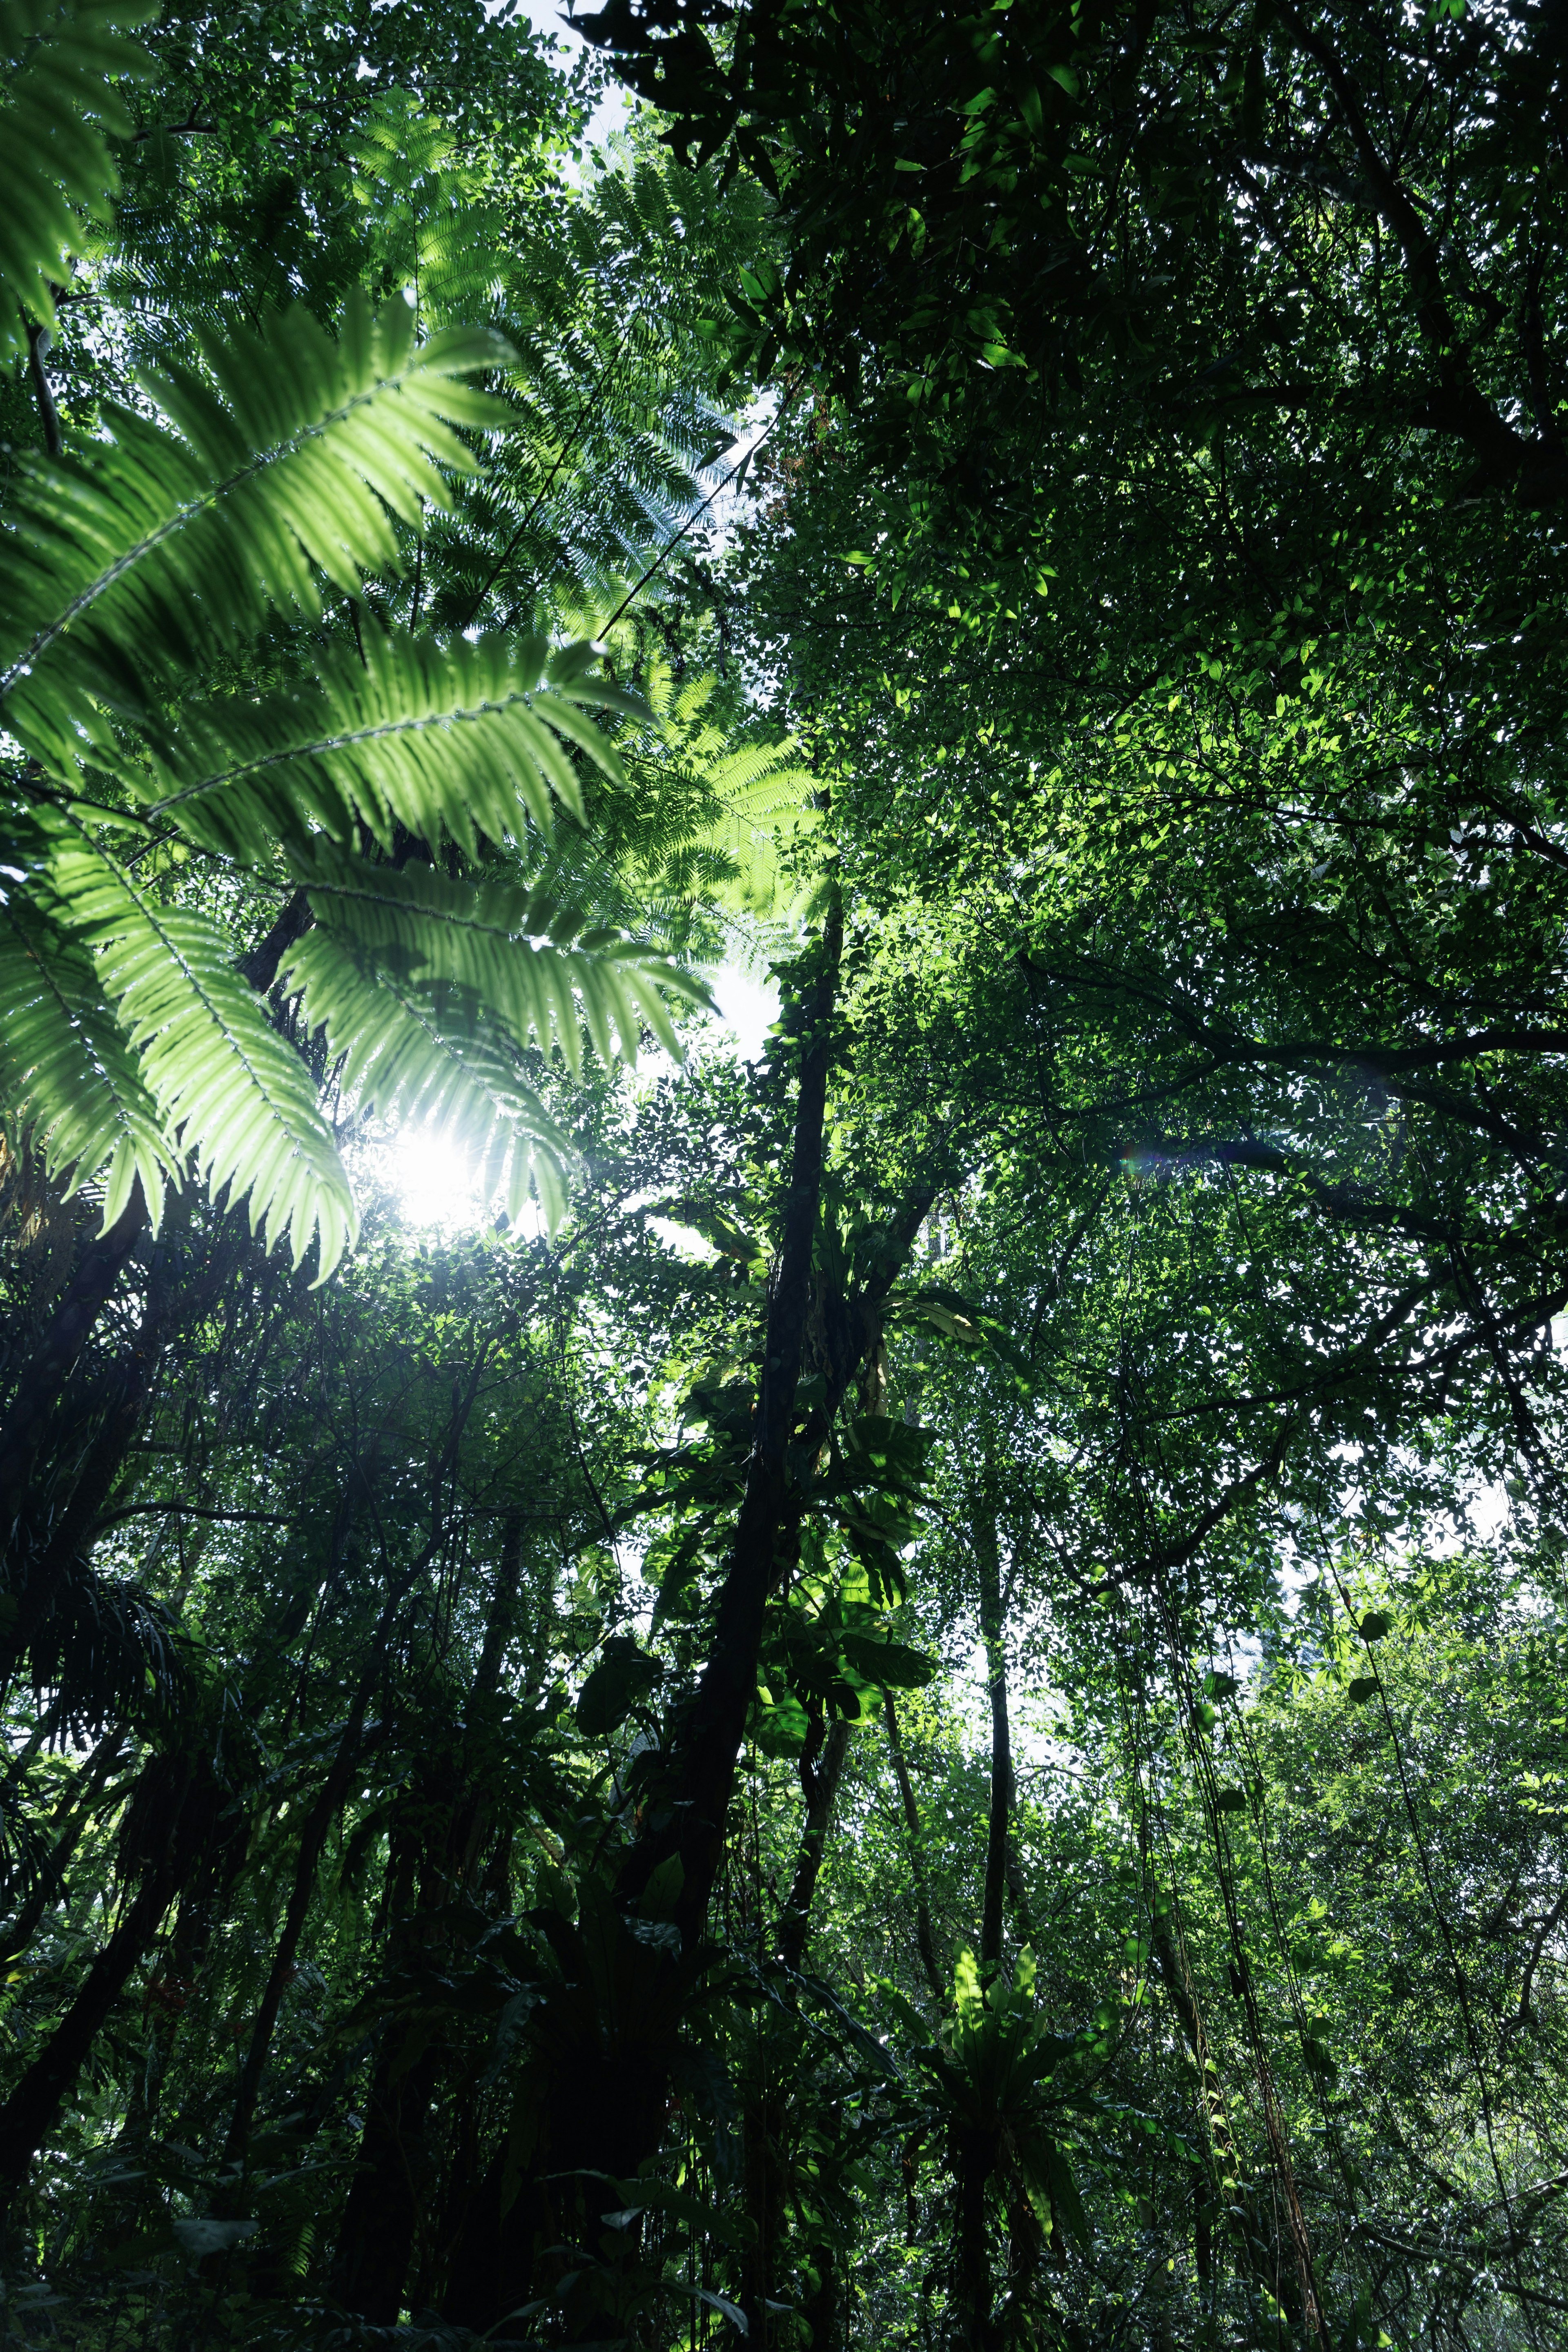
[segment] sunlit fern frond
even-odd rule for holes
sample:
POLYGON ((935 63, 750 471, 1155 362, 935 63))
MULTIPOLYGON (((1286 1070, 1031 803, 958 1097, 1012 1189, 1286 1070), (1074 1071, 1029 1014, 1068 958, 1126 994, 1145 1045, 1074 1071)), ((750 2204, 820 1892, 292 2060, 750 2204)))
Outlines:
MULTIPOLYGON (((669 1052, 680 1051, 662 993, 696 1004, 708 1001, 700 984, 645 943, 619 936, 546 882, 530 886, 503 879, 451 877, 417 862, 400 868, 379 865, 318 842, 293 861, 321 931, 353 943, 357 959, 384 959, 426 988, 460 992, 505 1029, 519 1048, 557 1046, 574 1076, 580 1070, 582 1027, 600 1058, 635 1061, 644 1020, 669 1052)), ((334 1053, 356 1054, 358 1043, 322 1014, 334 1053)))
POLYGON ((109 714, 140 715, 151 687, 188 673, 258 626, 272 607, 318 612, 321 574, 353 593, 365 571, 396 562, 393 515, 417 521, 424 501, 447 499, 446 473, 475 465, 452 425, 493 424, 497 404, 457 379, 509 356, 493 335, 454 331, 416 347, 408 307, 395 302, 378 316, 356 299, 336 343, 299 307, 222 345, 208 339, 205 369, 173 368, 152 386, 175 432, 120 408, 110 412, 110 440, 61 465, 36 462, 26 470, 0 547, 0 716, 49 772, 68 782, 85 749, 110 745, 109 714))
POLYGON ((547 832, 554 795, 581 820, 582 793, 565 745, 614 780, 621 774, 618 754, 588 712, 607 707, 636 717, 641 706, 587 672, 593 648, 578 645, 553 652, 542 637, 440 644, 432 637, 365 633, 363 659, 351 647, 329 650, 314 680, 251 702, 236 698, 192 708, 147 768, 122 760, 118 770, 148 803, 149 821, 177 825, 195 845, 245 863, 262 864, 280 843, 300 842, 317 826, 339 843, 351 839, 356 818, 390 852, 396 824, 430 844, 450 838, 472 855, 479 830, 499 842, 521 835, 529 817, 547 832))
MULTIPOLYGON (((663 887, 689 898, 711 898, 754 919, 777 919, 796 903, 802 887, 788 880, 791 866, 803 866, 805 845, 819 823, 814 778, 799 762, 794 740, 733 740, 711 715, 715 681, 709 676, 677 684, 665 666, 653 664, 645 679, 645 694, 654 719, 654 730, 624 750, 633 811, 640 802, 644 862, 660 873, 663 887)), ((629 816, 633 839, 638 838, 638 818, 629 816)))
POLYGON ((302 1019, 324 1034, 346 1095, 360 1113, 435 1129, 459 1139, 475 1159, 485 1195, 500 1194, 514 1223, 535 1184, 547 1220, 553 1226, 563 1213, 574 1149, 523 1075, 517 1051, 491 1017, 486 1000, 448 982, 429 985, 410 968, 415 961, 390 940, 371 946, 337 929, 311 930, 290 953, 285 985, 300 992, 302 1019))
MULTIPOLYGON (((121 1027, 89 947, 50 920, 41 905, 12 886, 0 910, 0 995, 6 1011, 0 1031, 0 1099, 49 1176, 65 1178, 67 1195, 91 1176, 102 1173, 105 1224, 118 1219, 139 1176, 154 1225, 161 1221, 165 1181, 179 1174, 163 1119, 134 1049, 121 1027)), ((13 875, 28 851, 14 832, 4 855, 13 875)))
POLYGON ((26 342, 23 310, 51 329, 56 322, 52 288, 69 278, 71 259, 83 250, 88 216, 102 216, 118 182, 108 142, 133 128, 119 84, 148 71, 147 53, 126 32, 157 16, 156 0, 0 0, 0 68, 6 93, 0 108, 0 359, 26 342))
MULTIPOLYGON (((264 1005, 234 970, 232 944, 218 925, 197 911, 168 905, 76 816, 51 814, 43 825, 47 854, 31 879, 34 897, 58 931, 91 956, 93 977, 156 1109, 164 1156, 194 1154, 209 1192, 248 1200, 252 1227, 270 1244, 288 1240, 296 1266, 317 1237, 322 1273, 335 1265, 357 1227, 355 1204, 307 1066, 267 1019, 264 1005)), ((30 1081, 36 1122, 47 1134, 58 1095, 37 1064, 30 1081)), ((89 1172, 90 1149, 75 1160, 79 1174, 89 1172)))

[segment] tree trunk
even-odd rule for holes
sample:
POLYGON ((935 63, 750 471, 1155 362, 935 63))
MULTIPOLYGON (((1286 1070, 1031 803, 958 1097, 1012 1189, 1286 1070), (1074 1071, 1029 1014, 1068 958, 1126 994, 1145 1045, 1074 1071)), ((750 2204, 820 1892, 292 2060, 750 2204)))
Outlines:
POLYGON ((364 1713, 382 1667, 382 1657, 393 1604, 389 1604, 372 1646, 371 1662, 355 1692, 333 1761, 305 1824, 286 1914, 243 2065, 224 2154, 225 2165, 244 2168, 255 2107, 284 1992, 293 1975, 295 1957, 315 1885, 318 1866, 331 1824, 343 1802, 359 1757, 364 1713))
MULTIPOLYGON (((335 2298, 371 2325, 396 2326, 421 2225, 439 2190, 430 2141, 433 2113, 452 2053, 439 2035, 410 2054, 406 2033, 388 2033, 373 2069, 357 2169, 344 2209, 332 2265, 335 2298)), ((427 1790, 416 1790, 414 1812, 423 1822, 421 1885, 414 1916, 394 1919, 391 1937, 393 1956, 411 1956, 429 1935, 428 1921, 470 1885, 490 1822, 490 1799, 473 1746, 474 1734, 499 1689, 507 1645, 514 1629, 521 1568, 521 1518, 514 1513, 504 1522, 500 1558, 467 1713, 468 1733, 446 1801, 432 1806, 427 1790)), ((458 2168, 472 2168, 471 2089, 462 2102, 451 2165, 440 2200, 440 2236, 455 2240, 460 2230, 464 2201, 458 2168)), ((421 2274, 429 2278, 433 2264, 426 2259, 421 2274)))
POLYGON ((107 1299, 149 1225, 148 1213, 139 1179, 121 1216, 108 1233, 89 1242, 21 1378, 0 1430, 0 1541, 8 1556, 13 1553, 32 1470, 53 1412, 107 1299))
POLYGON ((980 1959, 983 1976, 994 1976, 1001 1968, 1005 1896, 1007 1885, 1011 1816, 1014 1794, 999 1555, 995 1519, 988 1497, 983 1496, 975 1513, 973 1537, 979 1576, 980 1624, 985 1658, 992 1732, 990 1804, 981 1934, 980 1959))
POLYGON ((766 1603, 773 1587, 780 1534, 786 1514, 786 1460, 810 1300, 812 1254, 820 1202, 826 1090, 842 931, 842 913, 836 903, 820 945, 817 971, 803 1005, 802 1050, 791 1171, 779 1265, 770 1306, 753 1443, 731 1562, 721 1594, 710 1655, 679 1738, 678 1759, 667 1826, 638 1840, 623 1867, 619 1892, 627 1899, 640 1895, 653 1870, 678 1853, 684 1875, 673 1915, 688 1953, 701 1940, 710 1897, 722 1855, 726 1822, 747 1716, 753 1699, 766 1603))
POLYGON ((16 1657, 26 1657, 52 1611, 72 1562, 83 1549, 123 1465, 142 1418, 163 1349, 168 1317, 153 1287, 127 1358, 119 1366, 113 1398, 78 1475, 68 1502, 39 1556, 29 1562, 9 1645, 16 1657))
POLYGON ((406 2063, 407 2034, 392 2035, 373 2075, 356 2172, 344 2212, 333 2273, 333 2297, 372 2326, 398 2325, 405 2286, 435 2180, 428 2140, 432 2102, 449 2053, 443 2042, 432 2042, 406 2063))
MULTIPOLYGON (((748 2320, 748 2343, 762 2352, 780 2339, 769 2305, 774 2299, 778 2257, 786 2236, 784 2170, 778 2143, 787 2123, 788 2102, 775 2078, 770 2039, 765 2030, 758 2036, 757 2059, 764 2077, 745 2103, 742 2117, 742 2189, 746 2213, 754 2231, 742 2253, 741 2306, 748 2320)), ((788 1903, 778 1928, 780 1958, 795 1970, 803 1963, 810 1915, 851 1727, 847 1718, 837 1718, 829 1726, 817 1759, 807 1749, 801 1760, 801 1775, 807 1801, 807 1811, 788 1903)))
POLYGON ((922 1833, 891 1692, 884 1689, 883 1697, 890 1754, 910 1840, 910 1868, 915 1895, 917 1945, 922 1967, 933 2000, 940 2006, 946 1998, 946 1988, 935 1954, 923 1858, 922 1833))
POLYGON ((788 1903, 779 1927, 780 1956, 790 1968, 798 1969, 802 1964, 809 1926, 809 1914, 825 1851, 851 1727, 847 1718, 837 1718, 828 1728, 820 1760, 812 1767, 802 1758, 802 1775, 807 1800, 807 1811, 788 1903))
POLYGON ((154 1758, 143 1771, 132 1815, 150 1843, 137 1890, 42 2052, 31 2063, 0 2110, 0 2215, 8 2213, 99 2032, 158 1927, 164 1912, 205 1846, 218 1811, 218 1792, 206 1781, 194 1793, 192 1768, 173 1759, 154 1758))

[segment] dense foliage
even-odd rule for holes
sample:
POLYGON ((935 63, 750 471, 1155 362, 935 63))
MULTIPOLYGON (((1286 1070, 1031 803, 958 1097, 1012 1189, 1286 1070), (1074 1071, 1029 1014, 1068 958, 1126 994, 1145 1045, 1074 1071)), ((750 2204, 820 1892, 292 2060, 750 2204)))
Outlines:
POLYGON ((5 0, 0 21, 0 2273, 6 2338, 72 2347, 693 2347, 1536 2352, 1568 2341, 1568 832, 1563 795, 1566 66, 1558 6, 933 5, 827 0, 609 0, 571 58, 507 6, 5 0), (746 1059, 710 1001, 724 967, 771 971, 778 1019, 746 1059), (642 101, 607 144, 589 131, 612 68, 642 101), (442 1214, 410 1207, 419 1160, 452 1171, 442 1214))

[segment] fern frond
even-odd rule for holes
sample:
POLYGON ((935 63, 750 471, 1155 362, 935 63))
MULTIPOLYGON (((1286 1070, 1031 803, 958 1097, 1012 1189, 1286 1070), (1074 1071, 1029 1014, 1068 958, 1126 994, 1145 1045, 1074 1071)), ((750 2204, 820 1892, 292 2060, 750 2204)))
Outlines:
POLYGON ((83 213, 103 216, 119 183, 106 138, 127 135, 133 127, 115 81, 146 74, 150 61, 141 45, 126 37, 124 28, 148 22, 158 14, 156 0, 4 0, 0 7, 0 46, 8 89, 0 114, 0 360, 26 343, 23 310, 52 329, 56 320, 51 286, 67 280, 71 257, 83 252, 83 213))
POLYGON ((155 1101, 163 1129, 195 1152, 211 1194, 230 1187, 234 1200, 248 1199, 251 1227, 271 1244, 287 1239, 297 1268, 315 1232, 319 1241, 319 1280, 331 1273, 358 1229, 355 1203, 306 1065, 269 1024, 261 1003, 231 968, 231 946, 216 925, 194 911, 165 907, 72 818, 59 820, 45 880, 53 902, 47 910, 92 952, 96 974, 155 1101))
POLYGON ((0 1037, 0 1088, 10 1114, 53 1178, 67 1177, 66 1198, 100 1173, 104 1181, 103 1232, 116 1222, 140 1176, 153 1233, 161 1225, 166 1178, 178 1181, 178 1160, 139 1067, 99 982, 92 960, 79 942, 63 935, 35 903, 14 891, 0 908, 0 998, 7 1008, 0 1037))
POLYGON ((733 742, 710 714, 716 681, 702 676, 677 687, 666 665, 654 663, 643 684, 653 721, 648 746, 627 746, 623 761, 640 800, 628 817, 628 839, 659 887, 679 899, 713 898, 753 918, 776 919, 795 909, 801 893, 785 887, 785 867, 819 823, 814 776, 799 761, 793 739, 733 742))
MULTIPOLYGON (((479 830, 497 841, 521 837, 525 810, 548 832, 553 794, 583 821, 580 783, 559 738, 574 742, 610 779, 623 774, 615 747, 585 714, 597 706, 640 713, 641 704, 583 673, 594 648, 569 648, 552 657, 544 640, 493 637, 446 646, 428 636, 366 635, 363 661, 345 648, 328 652, 314 684, 249 704, 235 698, 192 712, 157 766, 158 794, 148 813, 156 821, 173 820, 201 846, 254 865, 270 856, 278 842, 301 841, 310 824, 343 842, 356 815, 389 850, 396 823, 429 843, 448 835, 472 855, 479 830)), ((127 781, 144 791, 137 769, 119 762, 127 781)))
POLYGON ((430 987, 485 1006, 520 1047, 557 1044, 573 1076, 580 1074, 582 1025, 601 1059, 636 1061, 643 1017, 673 1056, 682 1051, 660 991, 700 1005, 710 1003, 701 982, 643 944, 589 925, 585 914, 548 889, 493 879, 457 880, 420 865, 381 867, 319 844, 293 863, 322 929, 353 941, 358 955, 383 959, 430 987))
POLYGON ((283 984, 301 993, 301 1015, 310 1027, 323 1032, 331 1055, 341 1062, 343 1090, 364 1113, 449 1133, 476 1153, 486 1195, 502 1194, 513 1223, 521 1214, 531 1181, 552 1231, 566 1209, 566 1178, 575 1157, 570 1143, 525 1080, 479 998, 450 984, 433 990, 420 983, 395 948, 374 952, 351 938, 319 928, 307 934, 290 952, 283 984))
POLYGON ((416 521, 424 502, 447 500, 446 473, 473 470, 474 461, 452 426, 494 425, 505 410, 456 378, 507 362, 510 350, 491 333, 452 331, 416 347, 411 312, 399 301, 377 315, 356 298, 337 343, 300 307, 276 316, 265 331, 205 345, 211 382, 185 368, 150 381, 178 436, 122 408, 107 412, 112 440, 81 458, 27 467, 0 547, 0 700, 5 726, 55 774, 68 782, 87 745, 107 753, 110 740, 104 710, 140 711, 150 678, 184 674, 261 624, 272 606, 319 612, 318 572, 356 593, 363 572, 396 561, 392 515, 416 521))

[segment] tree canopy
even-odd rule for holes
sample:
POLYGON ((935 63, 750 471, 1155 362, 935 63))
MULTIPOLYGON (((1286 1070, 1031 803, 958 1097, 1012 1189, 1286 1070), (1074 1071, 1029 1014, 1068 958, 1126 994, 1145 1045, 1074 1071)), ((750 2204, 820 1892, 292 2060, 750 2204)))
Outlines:
POLYGON ((1544 2352, 1568 2336, 1568 803, 1564 799, 1568 91, 1561 7, 1452 0, 1379 16, 1341 0, 899 8, 879 0, 610 0, 557 41, 507 1, 5 0, 0 75, 0 2281, 6 2340, 91 2352, 204 2348, 837 2352, 1544 2352), (777 1016, 752 1049, 717 1012, 740 973, 777 1016))

